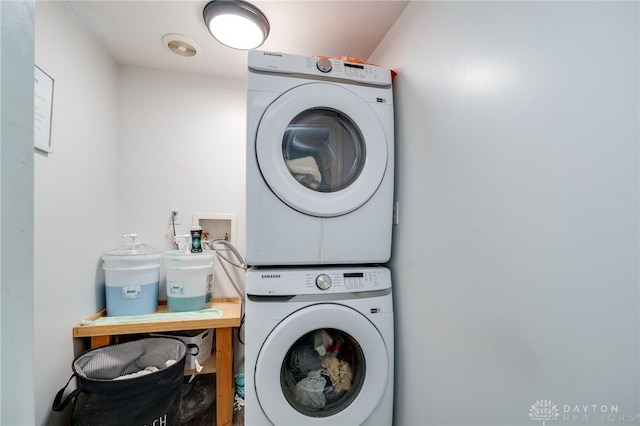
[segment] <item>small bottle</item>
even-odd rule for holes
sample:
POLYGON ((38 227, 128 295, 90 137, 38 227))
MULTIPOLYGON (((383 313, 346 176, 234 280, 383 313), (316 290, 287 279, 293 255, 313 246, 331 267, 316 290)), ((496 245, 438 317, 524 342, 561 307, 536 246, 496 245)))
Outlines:
POLYGON ((198 253, 202 252, 201 237, 202 239, 202 228, 199 226, 192 226, 191 229, 191 252, 194 253, 198 253))

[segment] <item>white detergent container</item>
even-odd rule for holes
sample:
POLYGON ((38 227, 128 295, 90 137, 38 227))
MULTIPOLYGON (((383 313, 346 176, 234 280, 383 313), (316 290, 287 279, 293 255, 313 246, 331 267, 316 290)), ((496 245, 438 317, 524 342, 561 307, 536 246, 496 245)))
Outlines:
POLYGON ((122 237, 132 239, 130 244, 105 253, 102 257, 105 274, 105 287, 107 316, 140 315, 156 313, 158 305, 158 293, 161 261, 162 259, 161 252, 150 246, 144 244, 136 243, 137 234, 129 234, 122 237))
POLYGON ((169 312, 181 312, 208 308, 212 298, 214 281, 214 263, 216 255, 213 250, 205 250, 193 253, 188 250, 172 250, 164 253, 164 264, 166 276, 167 308, 169 312))

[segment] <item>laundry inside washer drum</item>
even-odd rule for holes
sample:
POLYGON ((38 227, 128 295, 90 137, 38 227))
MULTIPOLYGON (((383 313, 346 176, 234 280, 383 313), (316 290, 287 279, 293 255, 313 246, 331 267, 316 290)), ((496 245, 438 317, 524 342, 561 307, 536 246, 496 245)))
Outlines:
POLYGON ((291 406, 301 413, 309 416, 322 417, 329 416, 342 410, 352 402, 360 391, 364 375, 365 368, 364 359, 361 348, 351 336, 341 331, 333 329, 318 329, 303 336, 292 345, 282 365, 280 378, 282 387, 285 397, 291 406))

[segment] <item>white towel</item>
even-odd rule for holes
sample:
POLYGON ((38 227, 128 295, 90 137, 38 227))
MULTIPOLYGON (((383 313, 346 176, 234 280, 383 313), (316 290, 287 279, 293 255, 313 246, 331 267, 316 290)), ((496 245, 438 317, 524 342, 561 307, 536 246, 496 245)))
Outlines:
POLYGON ((147 367, 143 370, 137 372, 124 375, 116 377, 112 380, 126 380, 146 375, 159 371, 158 367, 151 366, 147 367))
POLYGON ((320 185, 322 179, 320 171, 316 161, 312 156, 305 157, 289 160, 286 161, 288 169, 297 181, 312 189, 317 189, 320 185))
POLYGON ((81 323, 82 326, 122 324, 147 322, 170 321, 174 321, 194 319, 213 319, 222 317, 222 311, 214 308, 210 308, 197 311, 179 312, 156 313, 152 314, 127 316, 110 316, 100 317, 94 320, 83 320, 81 323))

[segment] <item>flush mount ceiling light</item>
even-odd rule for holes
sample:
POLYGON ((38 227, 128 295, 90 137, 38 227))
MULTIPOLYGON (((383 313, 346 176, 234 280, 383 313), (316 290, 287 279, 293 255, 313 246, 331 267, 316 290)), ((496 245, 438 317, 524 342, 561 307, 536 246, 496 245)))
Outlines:
POLYGON ((263 44, 269 34, 270 28, 268 20, 265 16, 257 7, 243 0, 214 0, 206 5, 203 12, 204 21, 210 32, 216 40, 225 45, 236 49, 247 50, 256 48, 263 44))

